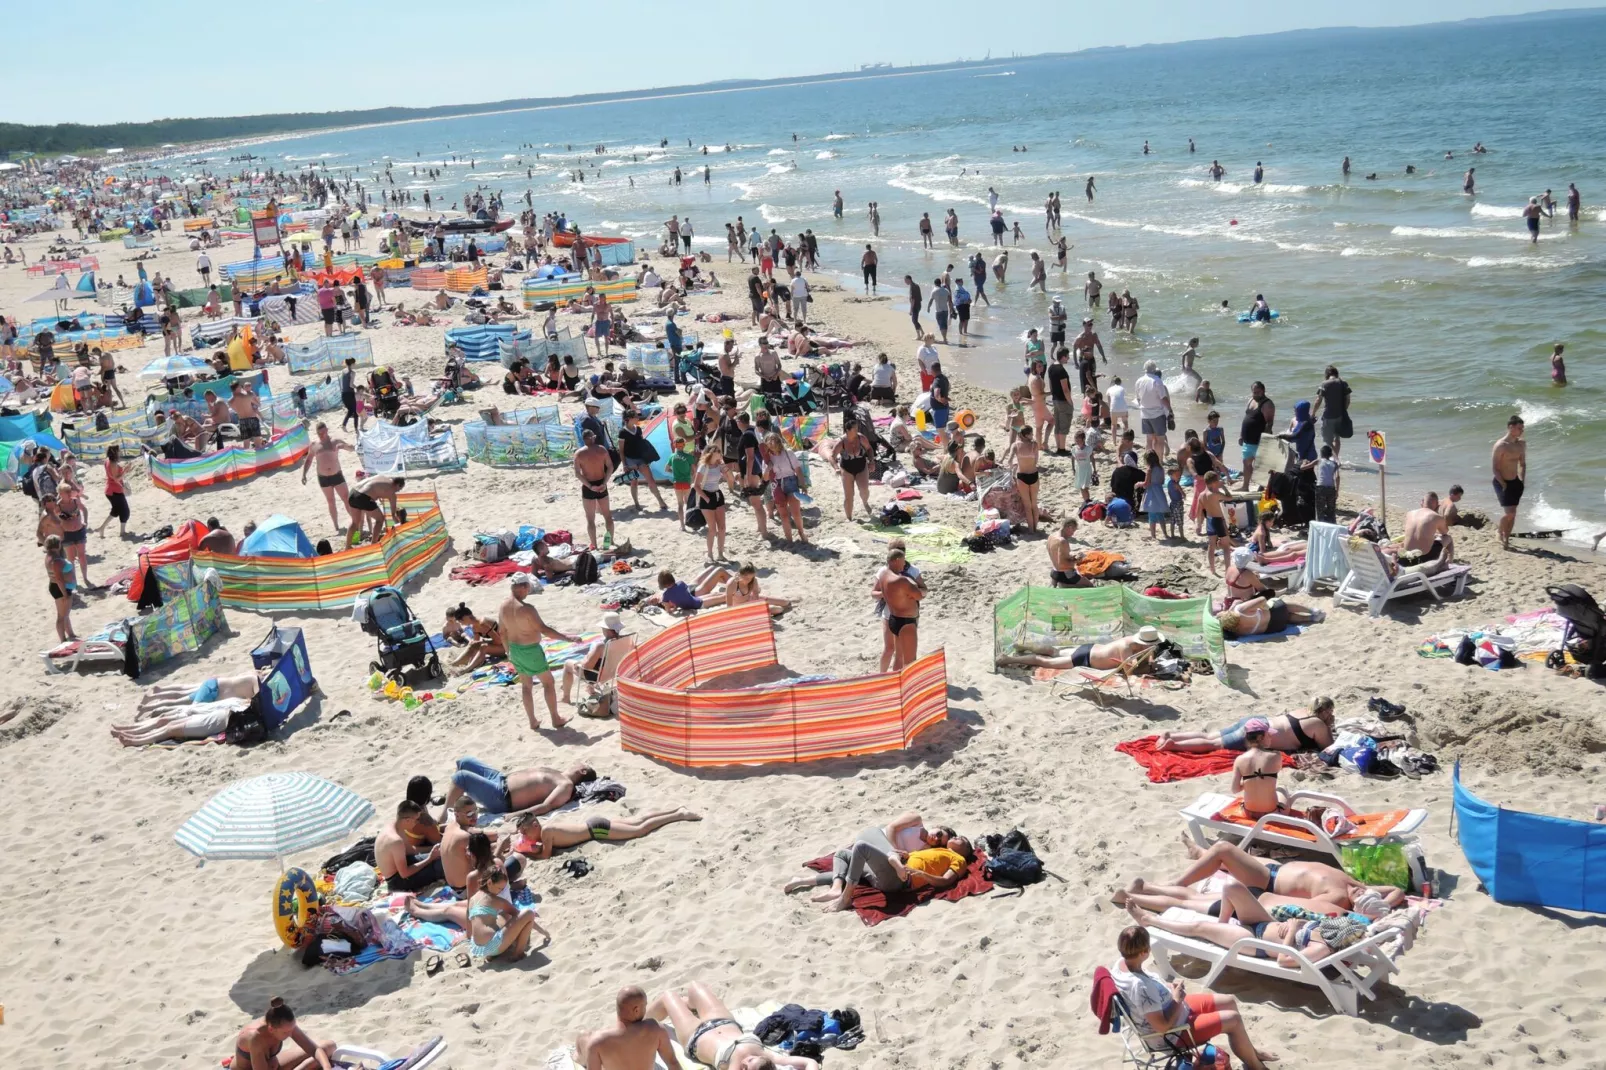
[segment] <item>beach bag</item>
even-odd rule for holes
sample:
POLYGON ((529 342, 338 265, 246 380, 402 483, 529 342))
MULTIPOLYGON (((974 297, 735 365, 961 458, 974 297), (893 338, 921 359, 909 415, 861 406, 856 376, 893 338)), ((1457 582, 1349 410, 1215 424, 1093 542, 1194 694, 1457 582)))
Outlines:
POLYGON ((599 581, 599 567, 595 555, 588 551, 582 551, 575 556, 574 565, 571 575, 573 585, 584 586, 594 584, 599 581))
POLYGON ((1019 886, 1024 886, 1041 882, 1044 878, 1044 867, 1037 855, 1029 850, 1006 850, 989 860, 984 868, 986 877, 995 883, 1019 886))
POLYGON ((577 706, 579 716, 590 718, 603 719, 616 716, 616 689, 611 685, 605 689, 595 694, 582 698, 577 706))
POLYGON ((1082 507, 1079 514, 1080 519, 1084 522, 1095 522, 1105 519, 1106 511, 1104 504, 1100 502, 1089 502, 1082 507))

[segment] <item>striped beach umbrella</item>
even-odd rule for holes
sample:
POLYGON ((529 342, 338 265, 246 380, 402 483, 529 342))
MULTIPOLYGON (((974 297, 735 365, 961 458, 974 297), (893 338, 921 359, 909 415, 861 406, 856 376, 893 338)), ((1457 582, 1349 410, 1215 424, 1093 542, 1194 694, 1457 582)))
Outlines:
POLYGON ((375 813, 371 803, 342 786, 304 772, 268 774, 232 784, 219 792, 175 833, 175 842, 201 859, 277 859, 281 862, 286 855, 331 842, 359 827, 375 813))

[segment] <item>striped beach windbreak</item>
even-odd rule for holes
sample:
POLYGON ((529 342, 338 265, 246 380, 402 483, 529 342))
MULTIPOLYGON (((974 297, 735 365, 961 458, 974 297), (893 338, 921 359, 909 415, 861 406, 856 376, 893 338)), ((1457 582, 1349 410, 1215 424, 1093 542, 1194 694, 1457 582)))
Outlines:
POLYGON ((759 603, 701 613, 672 625, 628 654, 618 670, 618 710, 623 748, 689 767, 808 761, 905 749, 920 732, 947 716, 944 652, 935 651, 900 672, 727 690, 697 689, 719 676, 778 664, 775 640, 767 605, 759 603))
POLYGON ((197 458, 177 460, 168 460, 153 456, 149 463, 152 482, 161 489, 176 494, 217 484, 242 480, 263 473, 302 463, 310 447, 310 437, 307 425, 301 424, 292 429, 275 435, 262 450, 234 446, 197 458))

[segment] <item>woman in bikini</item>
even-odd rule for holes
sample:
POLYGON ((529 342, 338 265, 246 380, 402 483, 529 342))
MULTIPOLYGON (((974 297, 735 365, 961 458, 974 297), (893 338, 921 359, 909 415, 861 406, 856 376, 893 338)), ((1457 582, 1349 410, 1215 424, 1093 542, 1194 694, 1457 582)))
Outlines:
POLYGON ((1028 386, 1033 412, 1033 426, 1036 440, 1040 443, 1044 441, 1049 429, 1053 424, 1046 398, 1045 365, 1041 357, 1034 357, 1030 364, 1030 372, 1028 378, 1028 386))
POLYGON ((856 487, 866 513, 871 509, 868 497, 870 478, 869 470, 870 452, 869 445, 856 422, 849 422, 830 456, 842 480, 845 516, 848 521, 853 521, 854 492, 856 487))
POLYGON ((1241 796, 1244 810, 1251 818, 1258 818, 1266 814, 1277 812, 1281 806, 1277 791, 1277 779, 1283 763, 1283 754, 1264 748, 1265 739, 1270 730, 1269 720, 1257 717, 1251 719, 1243 725, 1246 750, 1234 760, 1231 791, 1241 796))
POLYGON ((726 605, 731 606, 761 602, 768 605, 773 615, 778 615, 793 606, 793 600, 765 596, 761 592, 755 566, 751 561, 741 564, 735 579, 731 581, 727 588, 726 605))
POLYGON ((1039 449, 1031 427, 1022 427, 1016 440, 1006 451, 1006 462, 1012 462, 1017 489, 1026 513, 1029 531, 1036 533, 1038 529, 1038 486, 1040 475, 1038 469, 1039 449))
POLYGON ((727 511, 726 501, 721 486, 725 478, 725 463, 721 446, 716 441, 703 451, 692 476, 692 485, 696 490, 696 508, 700 510, 705 522, 706 558, 711 563, 724 558, 727 511))
POLYGON ((81 493, 75 485, 65 480, 58 486, 56 501, 48 506, 46 512, 54 514, 56 528, 60 533, 62 549, 67 558, 75 564, 81 587, 91 590, 96 589, 87 573, 87 559, 88 511, 82 500, 81 493))
POLYGON ((478 618, 463 602, 457 607, 448 611, 448 617, 462 635, 462 629, 471 629, 474 637, 468 641, 467 648, 449 662, 453 670, 459 672, 469 672, 489 662, 501 659, 508 654, 497 620, 487 618, 478 618))
POLYGON ((230 1070, 314 1070, 331 1070, 336 1046, 333 1042, 315 1042, 297 1026, 294 1013, 281 998, 274 997, 263 1017, 244 1027, 237 1036, 230 1070))
MULTIPOLYGON (((1311 711, 1303 715, 1288 714, 1269 719, 1264 746, 1269 750, 1287 753, 1323 750, 1333 743, 1334 702, 1323 695, 1313 700, 1311 711)), ((1247 749, 1246 730, 1248 725, 1262 718, 1252 714, 1225 728, 1210 732, 1161 732, 1156 743, 1156 750, 1169 750, 1196 753, 1204 753, 1221 749, 1243 751, 1247 749)))
POLYGON ((594 814, 588 817, 546 815, 544 820, 529 812, 520 815, 516 823, 518 836, 512 843, 512 850, 522 856, 534 859, 549 859, 555 852, 590 842, 621 842, 640 838, 672 823, 703 820, 700 815, 684 808, 652 812, 629 819, 610 818, 594 814))
POLYGON ((60 535, 50 534, 44 540, 44 551, 46 562, 48 582, 47 590, 54 603, 56 611, 55 629, 58 640, 63 642, 76 638, 70 619, 73 585, 73 564, 64 556, 60 535))
POLYGON ((1318 622, 1325 618, 1322 612, 1278 598, 1254 597, 1216 615, 1226 637, 1282 633, 1292 624, 1304 624, 1318 622))
POLYGON ((759 1038, 739 1026, 728 1007, 702 982, 691 982, 683 993, 671 990, 659 994, 648 1003, 646 1015, 656 1021, 669 1021, 676 1036, 692 1059, 712 1070, 773 1070, 778 1067, 793 1070, 819 1070, 820 1064, 811 1058, 768 1052, 759 1038))
POLYGON ((539 925, 534 911, 521 911, 503 896, 509 884, 508 871, 494 863, 482 876, 480 890, 469 899, 466 912, 469 954, 476 963, 483 964, 494 958, 519 959, 529 950, 532 932, 540 932, 544 939, 543 946, 550 941, 550 935, 539 925))
POLYGON ((956 438, 947 445, 945 458, 939 463, 936 489, 939 494, 961 494, 963 487, 961 475, 963 464, 963 444, 956 438))
MULTIPOLYGON (((1316 904, 1314 909, 1292 900, 1275 904, 1279 914, 1290 914, 1289 920, 1279 920, 1243 885, 1227 884, 1220 898, 1207 904, 1208 909, 1201 911, 1221 920, 1188 920, 1156 914, 1129 900, 1125 907, 1138 924, 1171 932, 1229 948, 1249 936, 1302 953, 1307 961, 1320 962, 1336 951, 1329 939, 1344 948, 1364 938, 1368 926, 1346 914, 1318 919, 1312 915, 1325 915, 1324 904, 1316 904), (1230 923, 1235 914, 1241 924, 1230 923)), ((1290 952, 1278 952, 1277 963, 1297 970, 1300 961, 1290 952)), ((1273 957, 1265 949, 1255 948, 1252 956, 1265 959, 1273 957)))

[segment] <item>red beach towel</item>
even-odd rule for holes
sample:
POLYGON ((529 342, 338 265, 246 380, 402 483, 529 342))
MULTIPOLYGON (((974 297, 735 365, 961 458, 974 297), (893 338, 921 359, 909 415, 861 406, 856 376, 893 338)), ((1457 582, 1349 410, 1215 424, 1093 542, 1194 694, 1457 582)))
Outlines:
MULTIPOLYGON (((1236 759, 1242 752, 1223 749, 1202 753, 1193 753, 1174 751, 1155 751, 1157 737, 1152 735, 1115 745, 1115 750, 1129 755, 1147 770, 1149 780, 1155 784, 1230 772, 1236 759)), ((1296 764, 1292 755, 1284 754, 1283 759, 1284 768, 1292 767, 1296 764)))
MULTIPOLYGON (((917 905, 935 899, 951 902, 992 891, 995 885, 984 876, 985 855, 978 852, 963 878, 954 885, 940 892, 928 887, 913 891, 896 891, 888 894, 863 885, 859 887, 852 900, 853 909, 866 926, 873 926, 889 919, 906 915, 917 905)), ((834 857, 828 855, 805 863, 806 867, 817 872, 831 872, 834 857)))
POLYGON ((483 586, 520 572, 528 572, 529 568, 509 560, 497 562, 485 562, 460 566, 452 570, 449 575, 450 579, 463 581, 472 586, 483 586))

